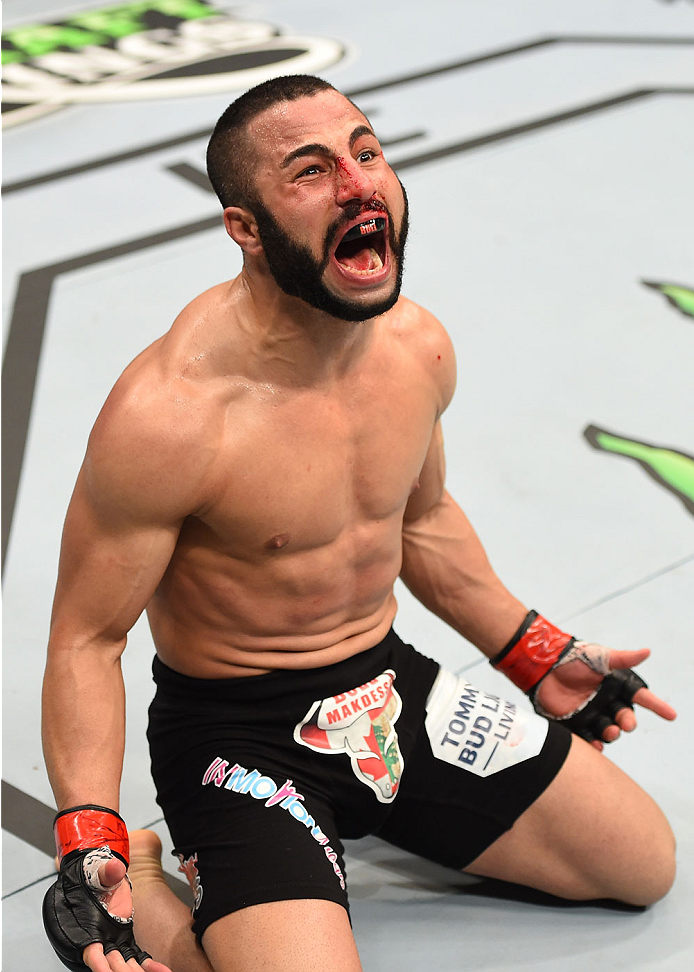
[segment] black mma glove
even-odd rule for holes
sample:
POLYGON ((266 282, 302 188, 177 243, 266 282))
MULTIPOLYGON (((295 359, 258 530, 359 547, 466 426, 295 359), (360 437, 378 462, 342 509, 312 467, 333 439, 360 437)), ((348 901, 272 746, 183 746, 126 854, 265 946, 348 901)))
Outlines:
POLYGON ((562 722, 575 733, 588 741, 603 740, 603 730, 614 724, 617 712, 624 708, 632 708, 633 696, 640 689, 648 686, 632 669, 611 670, 609 663, 609 650, 603 646, 579 641, 557 628, 534 611, 530 611, 519 629, 503 650, 489 661, 493 666, 503 672, 528 695, 536 712, 549 719, 562 722), (538 700, 538 689, 545 676, 551 671, 578 658, 594 671, 603 676, 603 680, 591 695, 576 709, 564 715, 556 715, 545 710, 538 700))
POLYGON ((108 859, 119 858, 127 867, 129 863, 129 843, 125 823, 117 813, 106 808, 88 805, 64 810, 55 817, 54 830, 60 866, 59 878, 48 891, 43 901, 43 922, 50 942, 62 963, 69 969, 78 972, 87 968, 82 958, 84 948, 93 943, 101 943, 105 954, 117 949, 126 961, 133 957, 140 963, 151 956, 139 948, 134 941, 132 916, 124 918, 111 914, 106 904, 113 890, 104 888, 98 879, 98 870, 108 859))

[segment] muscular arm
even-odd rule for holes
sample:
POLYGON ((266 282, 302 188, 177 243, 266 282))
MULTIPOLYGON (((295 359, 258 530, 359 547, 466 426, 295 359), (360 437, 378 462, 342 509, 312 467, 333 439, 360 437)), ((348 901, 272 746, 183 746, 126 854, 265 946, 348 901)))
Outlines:
MULTIPOLYGON (((437 422, 420 477, 420 489, 412 495, 405 511, 402 536, 403 554, 401 576, 406 585, 421 602, 479 648, 488 658, 494 658, 508 643, 526 618, 527 610, 503 585, 492 569, 482 546, 467 518, 444 488, 445 466, 441 428, 437 422)), ((641 663, 649 652, 608 651, 600 646, 582 643, 589 656, 604 658, 599 667, 587 657, 568 658, 565 665, 558 661, 543 675, 540 671, 541 684, 537 698, 543 715, 562 719, 576 716, 579 721, 565 723, 574 731, 592 740, 595 747, 602 748, 602 741, 614 741, 622 730, 631 731, 637 723, 630 704, 632 699, 666 719, 675 719, 675 710, 644 687, 637 689, 629 667, 641 663)), ((559 650, 569 642, 569 636, 553 628, 559 636, 559 650)), ((511 680, 526 689, 511 673, 511 680)))
POLYGON ((176 524, 144 523, 107 509, 106 497, 95 497, 88 471, 81 471, 65 524, 43 692, 43 740, 49 776, 59 808, 88 802, 117 809, 124 743, 125 701, 120 659, 128 633, 149 600, 170 558, 178 531, 176 524))
POLYGON ((129 631, 149 601, 171 558, 183 518, 189 510, 191 498, 177 442, 171 443, 160 425, 152 429, 126 406, 110 403, 98 421, 69 508, 64 529, 43 691, 43 742, 49 776, 59 808, 90 803, 117 809, 124 745, 125 701, 120 659, 129 631))
POLYGON ((43 740, 49 776, 59 808, 88 802, 117 809, 124 740, 124 691, 119 659, 126 643, 127 633, 142 612, 170 558, 178 531, 174 526, 133 524, 109 518, 92 496, 84 472, 79 479, 66 520, 43 690, 43 740))
POLYGON ((482 545, 466 516, 444 487, 445 465, 441 427, 437 422, 420 478, 420 488, 412 496, 406 508, 403 527, 403 560, 401 576, 405 584, 422 603, 490 657, 497 653, 513 635, 527 614, 527 608, 510 594, 493 571, 482 545))

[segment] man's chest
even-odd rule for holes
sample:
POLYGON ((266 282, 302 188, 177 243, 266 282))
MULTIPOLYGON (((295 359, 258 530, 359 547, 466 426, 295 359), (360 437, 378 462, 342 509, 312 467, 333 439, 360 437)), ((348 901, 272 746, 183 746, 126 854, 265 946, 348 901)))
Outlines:
POLYGON ((294 550, 330 543, 342 531, 399 517, 416 483, 427 452, 437 413, 429 390, 417 387, 402 389, 385 377, 382 383, 366 390, 338 396, 326 394, 271 395, 230 416, 215 468, 214 503, 202 518, 220 537, 254 546, 281 545, 287 535, 292 537, 294 550))

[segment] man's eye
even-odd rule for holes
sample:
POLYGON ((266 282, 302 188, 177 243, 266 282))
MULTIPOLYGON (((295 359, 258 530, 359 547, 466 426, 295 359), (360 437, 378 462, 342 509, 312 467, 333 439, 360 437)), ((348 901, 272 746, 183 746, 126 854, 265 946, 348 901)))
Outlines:
POLYGON ((363 150, 358 154, 357 159, 360 162, 366 162, 370 161, 375 158, 377 153, 372 150, 363 150))
POLYGON ((316 174, 320 171, 320 167, 316 165, 311 165, 305 169, 300 172, 298 176, 299 178, 303 176, 316 174))

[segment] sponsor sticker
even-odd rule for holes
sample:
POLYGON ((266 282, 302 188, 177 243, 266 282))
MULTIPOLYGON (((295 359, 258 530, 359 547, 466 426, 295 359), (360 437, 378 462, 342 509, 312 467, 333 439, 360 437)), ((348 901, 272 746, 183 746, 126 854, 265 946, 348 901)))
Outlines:
POLYGON ((203 786, 211 785, 245 795, 262 802, 265 808, 277 807, 289 813, 291 817, 306 828, 312 837, 322 848, 343 890, 346 888, 344 876, 338 863, 337 853, 329 843, 329 838, 322 830, 320 826, 304 805, 305 797, 295 789, 292 780, 288 779, 279 787, 272 778, 262 774, 258 769, 247 770, 244 766, 216 756, 203 775, 201 782, 203 786))
POLYGON ((547 721, 534 713, 527 712, 493 694, 485 693, 462 678, 441 669, 432 688, 427 704, 426 728, 434 756, 441 760, 460 767, 481 777, 489 776, 539 754, 545 741, 548 729, 547 721))
POLYGON ((395 725, 402 709, 402 700, 393 685, 396 676, 394 670, 388 669, 375 679, 341 694, 314 702, 304 718, 295 728, 294 738, 297 743, 318 752, 328 754, 348 754, 355 777, 374 792, 380 803, 391 803, 396 796, 404 765, 395 725))

